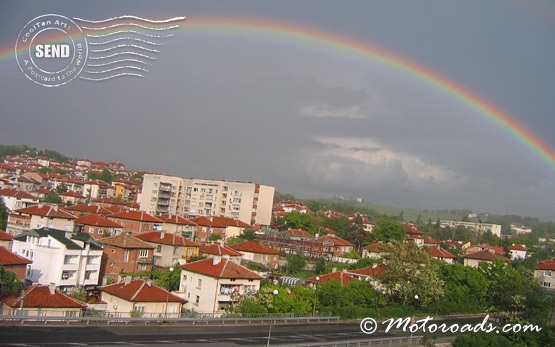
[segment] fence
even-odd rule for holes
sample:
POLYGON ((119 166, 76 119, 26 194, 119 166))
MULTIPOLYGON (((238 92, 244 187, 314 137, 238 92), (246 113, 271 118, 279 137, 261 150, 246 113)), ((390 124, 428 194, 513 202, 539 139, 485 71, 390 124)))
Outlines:
POLYGON ((415 336, 411 337, 394 337, 382 338, 359 340, 353 340, 329 342, 306 343, 300 344, 274 345, 272 346, 281 347, 395 347, 416 346, 424 344, 424 340, 422 336, 415 336))

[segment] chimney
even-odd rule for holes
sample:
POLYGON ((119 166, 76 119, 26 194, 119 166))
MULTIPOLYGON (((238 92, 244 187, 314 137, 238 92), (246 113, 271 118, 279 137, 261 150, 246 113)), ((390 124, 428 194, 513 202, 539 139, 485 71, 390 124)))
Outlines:
POLYGON ((55 295, 55 290, 56 288, 55 283, 51 282, 50 282, 48 286, 50 293, 50 295, 55 295))
POLYGON ((488 248, 488 251, 493 254, 495 254, 495 249, 493 248, 488 248))
POLYGON ((218 256, 214 256, 213 259, 213 265, 216 265, 220 263, 221 259, 222 258, 218 256))
POLYGON ((124 279, 124 285, 126 285, 130 284, 130 283, 132 279, 132 277, 130 276, 126 276, 124 279))
POLYGON ((337 268, 335 267, 332 268, 332 273, 337 272, 337 268))
POLYGON ((217 241, 221 247, 224 247, 225 245, 225 243, 223 239, 218 239, 217 241))
POLYGON ((163 239, 165 235, 165 231, 162 230, 160 233, 160 238, 163 239))
POLYGON ((152 280, 151 279, 147 279, 146 281, 146 285, 149 287, 153 286, 152 285, 152 280))

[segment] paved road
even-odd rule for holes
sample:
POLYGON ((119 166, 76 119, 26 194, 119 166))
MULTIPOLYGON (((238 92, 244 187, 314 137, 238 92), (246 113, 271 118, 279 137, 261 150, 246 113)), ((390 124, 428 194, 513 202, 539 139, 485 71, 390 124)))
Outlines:
MULTIPOLYGON (((160 346, 195 346, 199 347, 226 346, 266 346, 268 341, 269 325, 257 326, 219 326, 148 325, 135 325, 123 326, 107 325, 97 326, 69 325, 32 325, 27 323, 23 325, 0 325, 0 346, 39 346, 44 347, 107 346, 147 346, 151 347, 160 346)), ((270 345, 278 345, 300 343, 312 343, 399 336, 408 336, 411 332, 403 332, 395 328, 391 333, 384 333, 385 326, 380 325, 377 331, 371 335, 363 334, 360 329, 359 321, 349 322, 291 325, 272 325, 270 345)), ((482 322, 483 316, 474 318, 452 319, 443 322, 450 324, 456 322, 460 324, 482 322)), ((444 337, 453 334, 435 334, 444 337)), ((428 334, 416 333, 415 335, 430 335, 428 334)))

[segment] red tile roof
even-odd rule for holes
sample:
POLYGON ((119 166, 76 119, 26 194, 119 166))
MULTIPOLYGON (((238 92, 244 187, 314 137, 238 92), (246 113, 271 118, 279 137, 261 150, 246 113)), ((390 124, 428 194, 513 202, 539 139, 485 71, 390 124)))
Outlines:
POLYGON ((158 217, 160 219, 165 223, 175 224, 180 225, 191 225, 193 226, 197 224, 192 221, 192 220, 187 219, 180 216, 176 215, 163 214, 158 217))
POLYGON ((411 224, 405 224, 405 232, 412 235, 422 235, 423 233, 423 232, 417 229, 416 226, 415 226, 411 224))
POLYGON ((526 245, 514 244, 508 247, 509 250, 522 251, 528 251, 527 247, 524 246, 526 245))
POLYGON ((72 211, 82 212, 91 214, 95 214, 108 215, 113 214, 113 211, 110 210, 106 208, 94 205, 80 204, 69 207, 65 209, 72 211))
POLYGON ((216 278, 251 279, 262 279, 262 277, 250 270, 228 259, 222 259, 218 262, 213 259, 207 259, 199 261, 181 265, 182 270, 194 272, 216 278))
POLYGON ((502 260, 506 262, 510 261, 509 259, 503 256, 496 254, 493 253, 486 249, 478 252, 469 253, 462 256, 464 258, 472 259, 489 261, 493 261, 494 259, 498 259, 502 260))
POLYGON ((61 208, 48 205, 36 205, 38 206, 33 206, 16 210, 13 212, 33 215, 37 215, 45 217, 55 218, 72 219, 76 219, 76 217, 66 210, 61 208))
POLYGON ((380 242, 378 242, 364 247, 363 249, 364 249, 370 252, 384 252, 386 251, 388 247, 384 244, 380 242))
POLYGON ((81 199, 85 199, 86 197, 73 191, 66 191, 68 192, 60 193, 59 196, 70 197, 81 199))
POLYGON ((339 280, 342 285, 345 286, 348 282, 356 280, 356 278, 344 272, 343 272, 337 271, 339 272, 333 272, 333 273, 310 277, 306 279, 307 281, 315 283, 320 283, 329 281, 334 280, 339 280), (316 277, 320 277, 318 281, 316 277))
POLYGON ((536 269, 537 270, 550 270, 555 271, 555 259, 550 259, 552 260, 546 260, 541 262, 537 264, 536 269))
POLYGON ((121 234, 97 240, 99 243, 116 247, 127 249, 154 249, 154 247, 147 243, 127 233, 123 233, 121 234))
POLYGON ((137 238, 146 242, 149 242, 159 244, 171 245, 175 246, 194 247, 201 247, 199 245, 183 237, 184 236, 168 233, 164 233, 156 231, 144 234, 136 235, 137 238))
POLYGON ((347 247, 354 246, 353 244, 345 240, 340 237, 333 234, 331 235, 322 236, 318 239, 326 240, 329 241, 333 243, 333 246, 347 247))
POLYGON ((214 227, 219 228, 226 228, 226 225, 216 221, 213 221, 205 217, 202 216, 198 216, 191 220, 194 222, 194 223, 200 226, 214 227))
POLYGON ((298 229, 290 229, 285 231, 286 233, 291 235, 293 236, 297 236, 310 237, 312 238, 315 237, 306 231, 298 229))
POLYGON ((253 253, 264 254, 277 254, 279 255, 280 253, 274 249, 265 245, 260 242, 254 241, 243 241, 245 242, 231 246, 230 247, 237 251, 253 253))
MULTIPOLYGON (((87 306, 66 295, 59 290, 55 290, 54 294, 51 294, 49 286, 36 284, 24 289, 23 302, 23 308, 76 308, 83 309, 87 306)), ((13 308, 17 308, 21 307, 21 296, 12 296, 4 299, 5 304, 13 308)))
POLYGON ((114 284, 100 287, 101 292, 104 292, 123 299, 130 302, 175 302, 186 303, 186 300, 171 293, 155 285, 143 280, 134 280, 127 284, 124 282, 114 284))
POLYGON ((386 266, 382 264, 377 265, 363 268, 354 270, 347 271, 350 273, 367 276, 374 277, 380 277, 385 270, 386 266))
POLYGON ((107 216, 110 218, 119 219, 132 220, 144 222, 160 223, 164 222, 162 220, 147 213, 143 211, 126 211, 117 213, 107 216))
POLYGON ((239 252, 230 247, 222 246, 218 243, 215 244, 213 244, 202 246, 201 245, 199 252, 202 254, 217 255, 221 256, 225 255, 230 256, 240 256, 243 254, 239 252))
POLYGON ((123 228, 123 226, 111 220, 105 218, 100 215, 96 214, 90 214, 78 218, 75 222, 76 225, 86 225, 102 227, 115 228, 123 228))
POLYGON ((499 246, 493 246, 485 244, 482 244, 478 246, 486 250, 489 249, 493 249, 497 255, 504 255, 504 252, 503 247, 499 246))
POLYGON ((436 258, 452 259, 456 258, 454 255, 447 251, 446 251, 434 246, 430 247, 428 247, 425 249, 428 254, 433 257, 436 258))
POLYGON ((4 231, 0 230, 0 240, 6 240, 8 241, 13 240, 13 236, 9 234, 4 231))
POLYGON ((226 217, 217 217, 215 216, 211 218, 213 222, 223 225, 227 227, 231 227, 248 228, 250 227, 250 225, 237 219, 226 217))
POLYGON ((116 205, 121 205, 125 206, 129 205, 129 204, 119 199, 112 197, 108 197, 110 198, 101 198, 93 199, 92 202, 94 203, 98 203, 116 205))
POLYGON ((100 180, 91 180, 84 182, 84 184, 93 185, 97 185, 101 187, 112 187, 111 185, 104 181, 100 180))
POLYGON ((28 199, 37 200, 36 196, 34 196, 26 192, 20 190, 9 188, 5 188, 7 189, 0 189, 0 196, 6 196, 13 197, 21 199, 28 199))
POLYGON ((0 247, 0 265, 23 265, 30 264, 33 262, 32 261, 28 259, 18 255, 10 251, 4 247, 0 247))

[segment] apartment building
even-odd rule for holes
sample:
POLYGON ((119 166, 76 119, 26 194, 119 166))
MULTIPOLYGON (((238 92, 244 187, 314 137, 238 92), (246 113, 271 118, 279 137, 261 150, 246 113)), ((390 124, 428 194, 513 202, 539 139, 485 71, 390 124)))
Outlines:
POLYGON ((497 224, 484 223, 476 222, 470 222, 447 220, 441 220, 440 223, 441 228, 450 227, 450 228, 463 227, 472 230, 481 234, 482 233, 489 231, 494 235, 501 237, 501 232, 502 226, 497 224))
POLYGON ((256 183, 201 179, 151 174, 144 174, 141 197, 139 202, 140 209, 154 215, 166 213, 184 216, 213 216, 234 218, 250 225, 258 224, 269 225, 271 221, 272 206, 275 188, 256 183))

